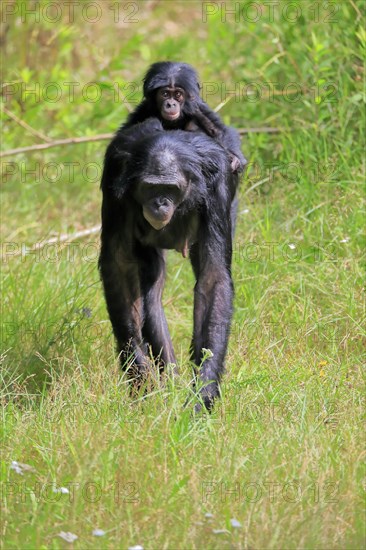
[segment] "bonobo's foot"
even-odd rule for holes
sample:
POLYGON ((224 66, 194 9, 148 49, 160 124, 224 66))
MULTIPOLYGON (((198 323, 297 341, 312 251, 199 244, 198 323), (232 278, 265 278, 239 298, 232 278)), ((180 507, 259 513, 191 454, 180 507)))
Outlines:
POLYGON ((139 363, 136 359, 128 363, 121 364, 122 370, 126 372, 126 376, 130 385, 130 393, 132 397, 136 397, 138 394, 145 393, 152 391, 161 385, 165 386, 169 379, 174 385, 173 381, 177 381, 179 377, 179 373, 177 365, 173 363, 164 364, 164 363, 145 356, 139 356, 139 363))
POLYGON ((149 379, 154 371, 154 366, 151 360, 139 350, 134 350, 131 352, 128 350, 123 350, 120 354, 120 363, 122 372, 125 372, 127 380, 129 381, 130 385, 131 394, 134 395, 140 391, 141 387, 145 385, 147 380, 149 379))
POLYGON ((220 396, 219 387, 217 382, 211 382, 199 391, 198 396, 200 401, 195 404, 194 409, 194 414, 199 414, 204 408, 207 412, 211 412, 214 404, 215 399, 220 396))
POLYGON ((129 391, 131 398, 135 399, 144 395, 146 395, 154 391, 158 385, 160 378, 160 374, 157 367, 149 369, 141 369, 137 370, 135 365, 126 372, 128 378, 129 386, 129 391))

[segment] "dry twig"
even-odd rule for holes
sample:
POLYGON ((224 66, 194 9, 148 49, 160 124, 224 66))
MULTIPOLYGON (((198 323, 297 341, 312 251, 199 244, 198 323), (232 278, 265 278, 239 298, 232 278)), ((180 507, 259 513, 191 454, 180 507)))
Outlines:
POLYGON ((24 121, 17 117, 13 112, 8 109, 3 105, 2 109, 4 113, 12 119, 19 125, 24 128, 28 131, 33 135, 47 142, 51 142, 52 140, 44 134, 41 132, 33 128, 28 124, 24 121))
MULTIPOLYGON (((77 239, 85 237, 99 232, 101 228, 100 224, 74 233, 68 234, 61 234, 57 236, 41 241, 28 248, 26 247, 22 247, 18 250, 11 254, 11 257, 15 257, 19 256, 23 254, 30 254, 39 250, 50 244, 54 244, 55 243, 60 244, 65 243, 67 245, 77 239)), ((2 261, 6 261, 3 255, 2 261)))
MULTIPOLYGON (((109 133, 86 137, 78 137, 56 140, 52 142, 13 149, 10 149, 0 152, 0 158, 2 158, 19 154, 47 149, 59 146, 92 142, 112 139, 115 134, 109 133)), ((238 130, 241 135, 252 133, 279 133, 285 131, 279 128, 265 127, 259 127, 255 128, 238 129, 238 130)))

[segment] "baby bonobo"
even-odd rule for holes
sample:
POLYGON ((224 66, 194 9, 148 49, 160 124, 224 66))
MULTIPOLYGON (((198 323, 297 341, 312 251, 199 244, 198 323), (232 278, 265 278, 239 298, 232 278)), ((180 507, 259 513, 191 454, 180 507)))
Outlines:
POLYGON ((121 130, 127 129, 151 117, 157 117, 163 125, 164 130, 171 130, 202 131, 207 135, 211 137, 227 151, 229 158, 232 172, 238 174, 243 171, 246 161, 240 149, 240 139, 236 130, 223 124, 220 118, 202 99, 199 94, 200 86, 196 72, 190 65, 184 63, 166 62, 159 62, 152 65, 145 75, 143 89, 144 99, 129 116, 126 123, 122 126, 121 130))

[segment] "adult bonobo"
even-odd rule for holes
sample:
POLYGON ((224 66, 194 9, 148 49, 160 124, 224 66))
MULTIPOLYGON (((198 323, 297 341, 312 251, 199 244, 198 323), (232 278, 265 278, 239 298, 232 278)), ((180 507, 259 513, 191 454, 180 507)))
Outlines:
POLYGON ((107 149, 101 186, 103 194, 101 248, 99 264, 109 314, 116 339, 122 367, 138 380, 147 374, 151 366, 151 353, 162 366, 176 361, 161 301, 165 277, 165 249, 174 249, 190 257, 196 279, 194 294, 194 326, 191 350, 193 360, 197 367, 202 364, 203 348, 211 349, 213 356, 204 361, 199 376, 204 385, 199 392, 208 410, 219 392, 218 384, 223 371, 232 314, 233 287, 231 272, 233 208, 238 178, 232 171, 226 151, 216 142, 202 133, 191 133, 178 130, 165 132, 157 119, 150 119, 127 130, 119 130, 107 149))
POLYGON ((144 83, 143 87, 144 99, 129 116, 123 128, 126 129, 151 117, 157 117, 165 130, 178 129, 192 131, 200 130, 213 138, 225 148, 230 160, 232 170, 235 174, 242 172, 246 162, 241 152, 239 135, 233 128, 225 126, 218 115, 203 101, 199 94, 200 90, 200 85, 196 71, 190 64, 165 61, 154 63, 148 70, 144 78, 144 83))

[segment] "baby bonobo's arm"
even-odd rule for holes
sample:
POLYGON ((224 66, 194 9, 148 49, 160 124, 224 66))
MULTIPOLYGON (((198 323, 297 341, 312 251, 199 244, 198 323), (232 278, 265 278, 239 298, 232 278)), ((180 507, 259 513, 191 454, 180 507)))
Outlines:
MULTIPOLYGON (((184 128, 187 131, 195 132, 201 129, 208 135, 214 139, 227 150, 229 157, 232 172, 237 173, 242 171, 246 163, 240 149, 240 141, 236 131, 232 128, 227 127, 223 124, 218 116, 208 107, 205 109, 206 113, 203 112, 201 105, 196 105, 194 113, 184 128)), ((202 105, 205 106, 204 102, 202 105)))

